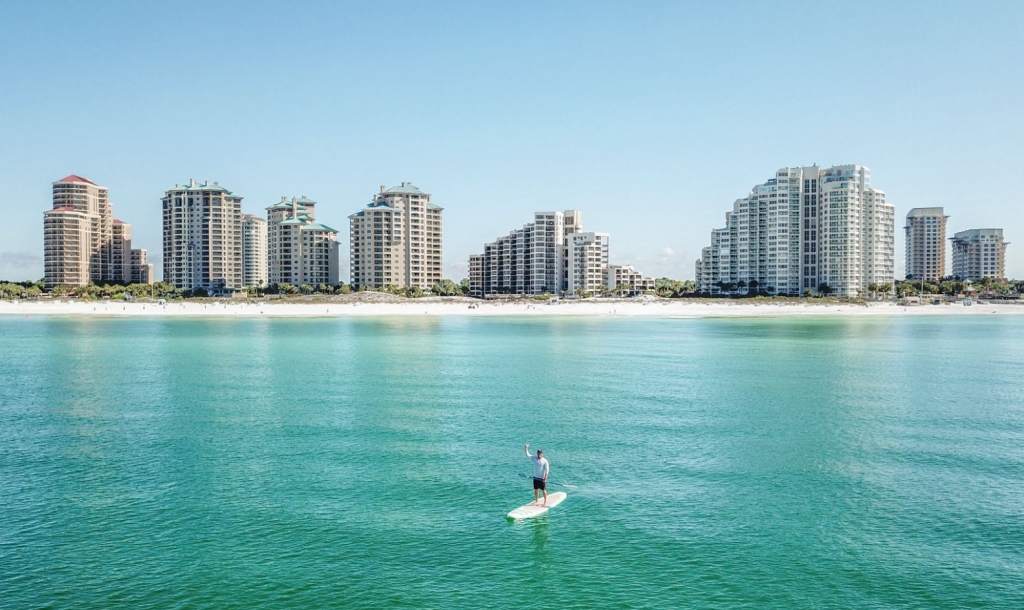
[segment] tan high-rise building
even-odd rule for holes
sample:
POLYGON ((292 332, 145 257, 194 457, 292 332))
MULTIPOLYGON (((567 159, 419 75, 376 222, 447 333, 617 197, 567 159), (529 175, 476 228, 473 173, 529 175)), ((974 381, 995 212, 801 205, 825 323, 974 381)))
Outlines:
POLYGON ((243 286, 265 287, 268 283, 268 237, 267 220, 251 214, 242 214, 243 286))
POLYGON ((443 208, 431 202, 431 197, 410 183, 404 182, 399 186, 386 190, 383 186, 370 204, 362 210, 350 216, 350 281, 352 285, 376 288, 388 286, 430 288, 442 281, 442 254, 443 250, 442 225, 443 208))
POLYGON ((130 283, 132 275, 131 261, 132 241, 132 232, 131 225, 122 221, 114 219, 112 229, 110 279, 117 282, 130 283))
POLYGON ((192 180, 186 185, 178 185, 167 191, 162 199, 163 217, 163 253, 164 281, 177 288, 187 290, 200 289, 217 292, 240 288, 243 284, 241 197, 222 187, 217 182, 200 184, 192 180))
POLYGON ((315 202, 304 196, 290 199, 283 197, 279 203, 268 207, 267 232, 268 274, 269 284, 288 284, 296 286, 307 284, 314 287, 320 284, 334 285, 339 282, 339 270, 337 230, 315 221, 315 202))
POLYGON ((90 267, 90 250, 91 236, 89 215, 69 207, 60 207, 44 212, 44 283, 47 289, 60 285, 84 286, 91 281, 90 267))
POLYGON ((154 264, 148 263, 147 249, 133 249, 130 251, 131 263, 131 276, 130 283, 135 284, 150 284, 154 283, 154 264))
POLYGON ((906 253, 905 276, 908 280, 935 282, 946 276, 945 254, 946 242, 946 227, 948 216, 944 215, 943 207, 931 207, 927 208, 913 208, 907 214, 905 228, 905 249, 906 253))
POLYGON ((99 186, 89 180, 76 175, 70 175, 52 184, 53 209, 44 212, 44 283, 47 288, 63 285, 85 285, 91 282, 130 282, 133 273, 131 254, 131 225, 114 219, 107 187, 99 186))
POLYGON ((978 281, 985 277, 998 281, 1005 281, 1005 253, 1008 242, 1004 242, 1002 229, 990 228, 986 229, 973 229, 957 232, 952 239, 952 268, 954 277, 961 280, 978 281))

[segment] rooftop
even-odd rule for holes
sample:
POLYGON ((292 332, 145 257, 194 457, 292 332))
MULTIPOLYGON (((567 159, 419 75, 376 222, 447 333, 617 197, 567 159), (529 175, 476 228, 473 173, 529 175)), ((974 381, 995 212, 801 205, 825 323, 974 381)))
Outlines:
POLYGON ((314 224, 309 224, 302 227, 302 230, 317 230, 328 231, 337 233, 337 230, 325 225, 317 223, 312 223, 314 224))
POLYGON ((61 179, 55 182, 60 183, 85 183, 90 184, 96 186, 95 183, 85 178, 73 174, 61 179))
POLYGON ((402 182, 401 185, 391 188, 386 191, 387 193, 406 194, 426 194, 416 187, 410 182, 402 182))
POLYGON ((944 211, 942 207, 926 207, 924 208, 913 208, 907 213, 907 218, 917 217, 921 217, 944 216, 944 211))
POLYGON ((174 188, 169 190, 168 192, 181 190, 192 191, 214 191, 228 193, 230 196, 231 192, 227 189, 221 186, 220 186, 218 182, 214 182, 211 184, 207 181, 200 183, 193 179, 191 179, 187 185, 176 184, 174 188))

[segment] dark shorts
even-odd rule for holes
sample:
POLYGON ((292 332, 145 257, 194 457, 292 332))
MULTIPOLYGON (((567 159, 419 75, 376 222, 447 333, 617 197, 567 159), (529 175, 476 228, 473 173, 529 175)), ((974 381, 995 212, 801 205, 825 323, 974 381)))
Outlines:
POLYGON ((546 490, 546 483, 543 479, 533 478, 533 488, 536 490, 546 490))

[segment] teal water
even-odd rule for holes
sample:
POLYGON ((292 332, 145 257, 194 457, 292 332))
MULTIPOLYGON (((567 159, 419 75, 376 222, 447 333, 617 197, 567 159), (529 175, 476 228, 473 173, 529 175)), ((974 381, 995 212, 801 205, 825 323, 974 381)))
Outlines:
POLYGON ((0 319, 0 608, 671 608, 911 608, 1024 607, 1024 317, 823 320, 403 319, 375 320, 210 320, 0 319), (532 499, 523 442, 546 449, 554 480, 572 484, 567 502, 536 521, 509 523, 505 512, 532 499))

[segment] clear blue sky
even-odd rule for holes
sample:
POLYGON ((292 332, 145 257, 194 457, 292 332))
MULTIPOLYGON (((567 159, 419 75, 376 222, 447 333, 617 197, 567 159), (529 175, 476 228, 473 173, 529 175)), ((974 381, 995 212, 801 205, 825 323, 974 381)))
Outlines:
POLYGON ((190 178, 216 181, 244 197, 244 211, 260 214, 282 195, 306 195, 320 202, 317 218, 341 231, 347 279, 348 215, 367 203, 378 187, 411 180, 445 207, 445 275, 464 277, 467 257, 486 242, 532 219, 533 210, 582 208, 585 229, 611 232, 612 262, 634 263, 650 274, 692 279, 694 260, 734 201, 782 166, 857 163, 871 167, 874 187, 885 190, 897 209, 897 275, 902 278, 902 221, 910 207, 945 206, 950 230, 1002 226, 1009 241, 1007 274, 1024 278, 1024 210, 1019 179, 1024 158, 1022 2, 423 2, 49 2, 6 0, 0 4, 0 211, 0 279, 36 279, 42 276, 42 212, 50 206, 50 182, 75 172, 109 188, 117 217, 134 225, 135 243, 160 261, 162 192, 190 178))

